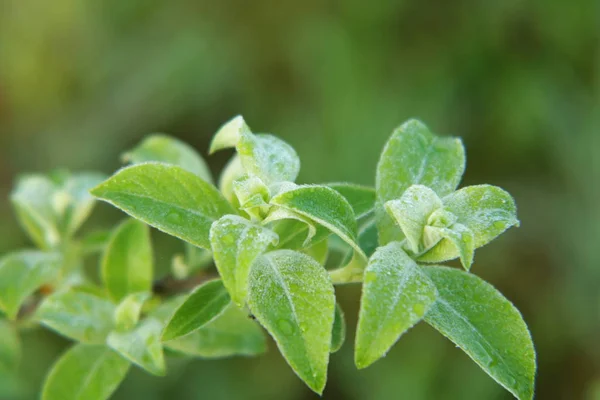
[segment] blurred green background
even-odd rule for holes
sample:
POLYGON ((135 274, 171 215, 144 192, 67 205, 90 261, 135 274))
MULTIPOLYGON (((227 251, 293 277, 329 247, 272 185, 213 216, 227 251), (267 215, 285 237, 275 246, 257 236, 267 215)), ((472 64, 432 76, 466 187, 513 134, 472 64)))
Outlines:
MULTIPOLYGON (((516 197, 522 228, 510 231, 491 246, 478 251, 473 271, 493 283, 521 310, 532 331, 539 358, 537 399, 600 399, 600 157, 600 4, 597 0, 415 1, 364 2, 359 0, 286 2, 115 0, 0 0, 0 253, 28 245, 6 199, 17 174, 63 168, 112 172, 119 167, 119 154, 137 143, 146 133, 160 131, 175 135, 205 153, 211 136, 221 124, 236 114, 243 114, 253 130, 279 134, 296 148, 303 162, 299 182, 350 181, 372 185, 379 152, 393 129, 411 116, 423 119, 435 133, 463 136, 467 150, 468 166, 464 184, 489 183, 504 187, 516 197)), ((389 355, 365 371, 356 371, 352 362, 352 334, 341 352, 332 357, 325 399, 509 399, 508 395, 447 340, 423 324, 407 333, 389 355)), ((269 354, 259 358, 171 363, 168 377, 159 379, 135 369, 116 393, 114 399, 316 399, 291 372, 271 342, 269 354)), ((36 398, 45 372, 67 343, 53 334, 42 330, 25 333, 20 399, 36 398)), ((355 323, 359 288, 350 286, 337 290, 351 325, 355 323)), ((101 204, 86 229, 106 227, 123 215, 101 204)), ((161 251, 157 261, 167 266, 174 243, 155 232, 161 251)), ((216 174, 225 163, 228 153, 208 159, 216 174)))

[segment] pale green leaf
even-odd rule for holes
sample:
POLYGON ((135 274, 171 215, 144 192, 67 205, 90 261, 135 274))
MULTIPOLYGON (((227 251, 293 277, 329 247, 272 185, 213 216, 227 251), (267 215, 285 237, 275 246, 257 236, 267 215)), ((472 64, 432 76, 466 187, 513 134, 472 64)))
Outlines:
POLYGON ((90 189, 96 186, 106 179, 105 174, 93 173, 79 173, 77 174, 69 175, 63 183, 62 188, 55 194, 54 207, 59 217, 62 221, 63 230, 68 238, 72 236, 91 214, 96 200, 89 192, 90 189))
POLYGON ((333 327, 332 332, 331 353, 335 353, 342 347, 345 341, 346 335, 346 323, 343 311, 338 303, 336 303, 335 313, 333 327))
POLYGON ((374 188, 350 183, 331 183, 327 185, 342 195, 352 207, 356 218, 359 219, 373 212, 374 211, 376 196, 374 188))
POLYGON ((35 315, 37 320, 42 324, 69 338, 82 342, 96 344, 103 343, 114 326, 115 305, 106 299, 82 291, 68 290, 70 291, 57 292, 47 297, 40 305, 35 315))
POLYGON ((105 250, 101 263, 101 273, 104 284, 111 297, 116 301, 120 301, 129 294, 139 292, 150 291, 152 286, 153 272, 153 254, 149 227, 145 223, 132 219, 126 219, 114 231, 105 250))
POLYGON ((4 371, 13 371, 17 369, 21 356, 21 344, 16 327, 14 326, 6 320, 0 319, 0 374, 4 371))
POLYGON ((216 318, 201 328, 183 337, 165 343, 165 347, 170 350, 179 352, 188 356, 204 358, 221 358, 239 355, 246 356, 252 356, 264 353, 267 347, 265 337, 258 324, 249 318, 250 317, 235 306, 231 304, 216 318))
POLYGON ((274 136, 267 134, 259 134, 255 135, 247 133, 242 135, 236 147, 243 166, 247 173, 258 177, 267 184, 285 181, 294 181, 299 173, 300 167, 300 161, 296 152, 291 146, 282 140, 274 136))
POLYGON ((320 265, 325 265, 327 261, 329 253, 329 248, 328 241, 329 240, 325 239, 303 250, 304 253, 310 256, 316 260, 320 265))
POLYGON ((402 334, 421 320, 436 299, 436 291, 434 286, 427 276, 423 274, 417 264, 403 251, 402 246, 399 242, 392 242, 387 245, 379 248, 370 259, 365 272, 356 338, 355 353, 355 363, 359 369, 365 368, 386 354, 402 334))
MULTIPOLYGON (((462 224, 473 233, 473 245, 475 249, 484 246, 511 227, 520 225, 516 215, 515 202, 507 192, 497 187, 488 185, 479 185, 466 187, 444 198, 444 209, 457 217, 457 223, 462 224)), ((449 239, 444 239, 430 250, 419 257, 419 261, 436 263, 452 259, 460 256, 459 248, 449 239)))
POLYGON ((327 272, 317 262, 307 255, 289 250, 278 250, 263 255, 255 260, 250 272, 248 303, 251 311, 273 337, 286 360, 299 377, 315 392, 322 393, 326 380, 334 317, 335 301, 334 290, 327 272))
POLYGON ((278 237, 273 231, 240 217, 233 215, 227 215, 215 222, 211 228, 210 237, 215 264, 231 297, 236 304, 242 307, 246 299, 248 280, 248 276, 252 262, 267 249, 269 245, 277 243, 278 237))
POLYGON ((133 329, 139 321, 143 305, 151 296, 151 292, 139 292, 130 294, 123 298, 123 299, 115 309, 114 318, 116 328, 121 331, 125 331, 133 329))
POLYGON ((9 319, 14 319, 25 300, 39 288, 45 284, 52 282, 59 275, 62 261, 60 255, 53 253, 47 253, 39 251, 25 250, 6 255, 0 259, 0 309, 6 314, 9 319))
POLYGON ((225 198, 232 204, 237 207, 239 206, 239 203, 233 189, 233 182, 246 174, 243 167, 240 158, 236 153, 230 160, 225 167, 221 173, 219 180, 219 189, 225 198))
POLYGON ((238 143, 242 134, 251 132, 242 115, 238 115, 223 125, 222 125, 214 136, 211 143, 209 153, 212 154, 220 150, 228 148, 235 147, 238 143))
MULTIPOLYGON (((455 250, 458 251, 462 266, 468 271, 473 263, 475 250, 474 243, 475 241, 473 232, 462 224, 456 223, 449 228, 441 228, 429 226, 425 227, 425 237, 433 238, 437 244, 441 240, 446 240, 448 243, 453 245, 455 250)), ((439 247, 438 249, 443 249, 446 247, 439 247)), ((436 253, 433 251, 432 255, 436 253)))
POLYGON ((123 161, 132 164, 137 164, 151 161, 162 162, 179 166, 197 175, 207 182, 212 183, 212 176, 206 163, 196 150, 187 144, 173 137, 163 134, 153 134, 146 137, 141 143, 131 150, 125 153, 122 157, 123 161))
POLYGON ((77 344, 64 353, 54 365, 45 381, 41 398, 45 400, 103 400, 108 399, 124 379, 130 367, 129 362, 107 347, 98 345, 77 344))
POLYGON ((435 284, 439 293, 437 301, 425 316, 425 320, 467 353, 482 369, 519 399, 528 400, 533 398, 536 367, 535 352, 530 334, 524 321, 518 310, 492 286, 474 275, 456 269, 444 267, 427 267, 422 269, 435 284))
POLYGON ((392 240, 402 240, 402 235, 382 208, 385 202, 400 198, 406 189, 413 185, 418 184, 429 187, 442 197, 454 191, 460 182, 465 166, 465 154, 461 139, 449 137, 438 137, 432 134, 424 124, 416 120, 409 120, 394 131, 383 149, 377 168, 376 185, 378 204, 376 212, 380 237, 383 245, 392 240))
POLYGON ((276 205, 303 216, 323 226, 339 236, 356 250, 361 255, 365 256, 357 243, 357 227, 356 218, 351 206, 346 199, 334 190, 327 186, 299 186, 296 188, 279 194, 271 199, 271 204, 276 205))
POLYGON ((231 303, 231 299, 221 280, 214 280, 205 283, 199 286, 193 291, 190 294, 174 313, 164 329, 162 335, 162 341, 169 341, 191 333, 201 328, 219 316, 226 308, 231 303))
POLYGON ((122 169, 106 181, 92 190, 92 194, 110 203, 136 218, 160 230, 203 248, 210 249, 209 233, 210 224, 225 214, 235 214, 235 210, 222 196, 217 189, 194 174, 179 167, 160 163, 145 163, 122 169))
POLYGON ((438 209, 442 207, 442 201, 432 189, 421 185, 411 185, 399 199, 386 202, 384 206, 389 215, 393 217, 402 230, 409 244, 411 251, 417 254, 424 250, 423 245, 423 241, 424 229, 431 214, 438 209))
POLYGON ((80 243, 81 247, 81 250, 84 255, 90 254, 99 253, 104 251, 113 233, 111 230, 101 230, 97 231, 94 231, 84 236, 80 243))
POLYGON ((163 324, 155 318, 147 318, 138 325, 134 330, 127 332, 112 332, 108 337, 107 344, 121 355, 133 363, 139 366, 153 375, 164 376, 166 372, 165 362, 162 344, 160 340, 163 324))

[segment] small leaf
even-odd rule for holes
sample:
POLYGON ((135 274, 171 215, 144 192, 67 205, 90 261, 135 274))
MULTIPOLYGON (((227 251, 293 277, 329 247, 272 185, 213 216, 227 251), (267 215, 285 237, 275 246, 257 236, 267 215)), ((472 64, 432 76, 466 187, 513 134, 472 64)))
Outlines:
POLYGON ((110 203, 136 218, 160 230, 205 249, 210 249, 209 234, 210 224, 225 214, 236 214, 231 206, 214 187, 197 176, 179 167, 157 163, 145 163, 122 169, 106 181, 92 190, 92 194, 110 203))
POLYGON ((267 347, 265 337, 260 327, 232 303, 217 318, 190 334, 168 342, 164 344, 169 350, 176 351, 188 356, 213 359, 239 355, 252 356, 264 353, 267 347))
POLYGON ((243 218, 233 215, 227 215, 215 222, 211 227, 210 236, 215 263, 224 284, 230 294, 233 301, 241 307, 245 302, 247 292, 248 276, 252 262, 267 249, 270 244, 276 244, 278 239, 277 235, 269 229, 253 223, 243 218))
POLYGON ((250 272, 248 305, 258 320, 274 338, 281 352, 297 375, 315 392, 322 393, 326 380, 335 310, 335 298, 332 284, 326 271, 317 262, 307 255, 289 250, 279 250, 262 255, 254 263, 250 272))
MULTIPOLYGON (((438 237, 442 240, 446 240, 453 245, 456 250, 458 251, 461 262, 465 270, 469 271, 474 259, 474 250, 475 252, 474 241, 475 241, 473 232, 462 224, 456 223, 449 228, 425 227, 425 235, 431 237, 438 237)), ((437 239, 436 243, 440 241, 437 239)))
POLYGON ((87 219, 91 213, 95 203, 95 198, 89 194, 89 190, 97 185, 107 178, 104 174, 94 173, 81 173, 77 174, 69 175, 63 183, 62 190, 58 192, 59 199, 62 193, 66 194, 63 198, 63 205, 57 209, 57 205, 55 201, 55 212, 58 212, 59 216, 63 220, 62 224, 67 237, 71 237, 87 219))
POLYGON ((424 229, 431 214, 438 209, 442 207, 442 201, 433 190, 421 185, 413 185, 407 189, 399 199, 386 202, 384 206, 389 215, 393 217, 402 230, 410 246, 411 251, 417 254, 424 250, 423 245, 423 241, 424 229))
POLYGON ((124 379, 130 367, 130 363, 113 351, 105 346, 78 344, 69 349, 53 366, 44 384, 42 395, 42 400, 103 400, 108 399, 124 379))
POLYGON ((518 310, 492 286, 474 275, 456 269, 444 267, 428 267, 422 269, 435 284, 439 293, 437 301, 425 316, 425 320, 467 353, 482 369, 519 399, 533 399, 535 373, 536 369, 535 352, 529 331, 518 310))
POLYGON ((25 250, 6 255, 0 259, 0 309, 5 312, 9 319, 14 319, 24 301, 39 288, 43 285, 51 282, 58 276, 61 266, 61 257, 55 253, 46 253, 38 251, 25 250))
POLYGON ((331 354, 337 352, 343 345, 345 341, 346 335, 346 324, 345 320, 344 313, 339 304, 340 303, 336 303, 335 313, 332 333, 331 354))
POLYGON ((152 296, 149 292, 139 292, 127 295, 115 309, 114 318, 116 329, 122 331, 132 330, 138 323, 144 303, 152 296))
POLYGON ((13 371, 17 369, 21 356, 21 343, 16 328, 11 324, 8 321, 0 319, 0 374, 4 371, 13 371))
POLYGON ((107 300, 92 294, 73 290, 53 293, 43 301, 36 313, 36 318, 42 324, 69 338, 86 343, 98 344, 103 343, 114 325, 115 306, 107 300))
POLYGON ((370 259, 365 271, 363 289, 356 336, 355 357, 355 363, 359 369, 365 368, 386 354, 403 333, 420 321, 436 299, 436 291, 434 285, 411 258, 402 249, 402 245, 398 242, 392 242, 387 245, 378 249, 370 259))
POLYGON ((232 204, 237 207, 239 206, 239 203, 233 189, 233 182, 246 174, 243 167, 240 159, 237 154, 232 157, 223 170, 220 176, 218 186, 220 191, 227 200, 232 204))
MULTIPOLYGON (((466 187, 444 198, 444 209, 455 215, 458 223, 463 225, 473 233, 473 248, 478 248, 487 244, 512 226, 518 226, 519 222, 516 216, 516 206, 510 194, 500 188, 488 185, 466 187)), ((430 250, 419 257, 419 261, 436 263, 453 259, 460 256, 460 251, 451 239, 444 239, 430 250)))
POLYGON ((216 318, 222 313, 231 302, 231 299, 221 280, 214 280, 205 283, 199 286, 187 297, 185 301, 175 312, 167 324, 162 334, 162 341, 169 341, 196 331, 216 318))
POLYGON ((273 207, 262 223, 269 226, 276 232, 280 239, 277 246, 281 248, 297 249, 301 249, 309 247, 327 238, 330 234, 329 230, 320 225, 316 225, 313 221, 306 217, 295 212, 279 207, 273 207))
POLYGON ((132 219, 127 219, 116 228, 105 250, 101 263, 102 279, 111 298, 118 302, 131 293, 150 291, 152 286, 153 272, 153 258, 149 227, 145 223, 132 219))
POLYGON ((247 173, 258 177, 267 184, 285 181, 294 181, 299 173, 300 167, 300 161, 296 152, 291 146, 282 140, 274 136, 267 134, 243 134, 240 139, 236 147, 242 163, 247 173))
POLYGON ((353 247, 360 255, 365 256, 357 243, 357 228, 356 219, 352 208, 345 198, 334 190, 327 186, 300 186, 296 188, 282 193, 272 198, 271 203, 308 218, 325 227, 337 235, 353 247))
POLYGON ((184 169, 197 175, 207 182, 212 183, 212 178, 210 170, 204 160, 190 145, 175 138, 164 134, 153 134, 148 136, 136 147, 123 155, 123 161, 133 164, 137 164, 152 161, 176 165, 184 169))
POLYGON ((166 370, 163 350, 160 337, 163 327, 160 321, 154 318, 148 318, 132 331, 126 332, 112 332, 108 337, 107 344, 122 356, 154 375, 161 376, 165 376, 166 370))
POLYGON ((209 153, 212 154, 220 150, 228 148, 235 147, 239 141, 242 134, 245 133, 250 132, 250 130, 244 119, 241 115, 238 115, 220 127, 216 134, 215 134, 211 143, 209 153))
POLYGON ((348 183, 331 183, 327 185, 342 195, 352 207, 356 218, 359 219, 373 212, 374 210, 376 197, 374 188, 348 183))
POLYGON ((389 216, 382 209, 384 203, 401 197, 406 189, 413 185, 418 184, 426 186, 432 189, 440 196, 444 196, 454 191, 458 185, 463 174, 465 166, 465 157, 464 148, 460 139, 449 137, 438 137, 432 134, 424 124, 416 120, 409 120, 394 131, 383 150, 377 168, 376 187, 379 211, 376 210, 380 238, 383 245, 393 240, 402 240, 402 234, 393 224, 389 216))

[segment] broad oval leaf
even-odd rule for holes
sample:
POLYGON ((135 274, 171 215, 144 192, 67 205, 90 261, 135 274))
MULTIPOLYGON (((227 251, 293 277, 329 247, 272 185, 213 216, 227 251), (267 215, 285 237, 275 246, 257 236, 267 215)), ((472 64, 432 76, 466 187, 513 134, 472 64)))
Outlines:
POLYGON ((109 398, 124 379, 131 364, 112 350, 102 345, 93 345, 77 344, 64 353, 52 368, 44 384, 41 400, 104 400, 109 398))
POLYGON ((210 249, 209 232, 211 224, 225 214, 235 214, 235 211, 215 187, 200 178, 196 175, 179 167, 160 163, 146 163, 124 168, 100 185, 93 189, 91 193, 101 199, 110 203, 136 218, 158 229, 202 248, 210 249))
POLYGON ((279 206, 308 218, 323 226, 339 236, 356 250, 357 253, 366 258, 364 254, 357 243, 357 227, 356 218, 351 206, 345 198, 333 189, 325 186, 309 185, 305 186, 299 186, 294 189, 284 192, 276 196, 271 199, 271 204, 279 206))
POLYGON ((277 243, 278 237, 273 231, 238 216, 232 215, 227 215, 215 222, 211 227, 210 236, 215 263, 224 284, 234 302, 240 306, 244 305, 247 293, 248 277, 252 262, 267 249, 269 245, 277 243))
POLYGON ((251 312, 273 337, 286 360, 299 377, 315 392, 322 393, 326 380, 334 317, 335 301, 334 290, 327 272, 312 258, 299 252, 288 250, 278 250, 263 255, 255 260, 250 273, 248 302, 251 312))
POLYGON ((148 136, 137 146, 122 156, 123 161, 132 164, 137 164, 151 161, 162 162, 179 166, 197 175, 206 181, 212 184, 212 176, 206 163, 202 157, 188 144, 168 135, 156 133, 148 136))
POLYGON ((437 300, 424 317, 427 322, 462 349, 487 373, 519 399, 533 399, 536 367, 535 352, 531 336, 519 311, 492 286, 474 275, 453 268, 441 267, 426 267, 422 269, 436 285, 439 294, 437 300))
POLYGON ((36 251, 26 250, 8 254, 0 259, 0 307, 5 313, 9 319, 14 319, 24 301, 39 288, 43 285, 51 282, 57 277, 60 272, 62 260, 59 254, 36 251))
POLYGON ((170 319, 163 331, 162 336, 162 341, 169 341, 191 333, 199 329, 219 316, 226 308, 231 303, 231 299, 221 280, 214 280, 205 283, 197 287, 185 300, 178 308, 170 319))
POLYGON ((346 335, 346 323, 344 313, 338 302, 336 304, 335 313, 332 333, 331 354, 337 352, 343 345, 345 341, 346 335))
POLYGON ((101 265, 101 275, 105 286, 112 299, 118 302, 131 293, 150 291, 152 286, 153 272, 153 254, 149 226, 142 222, 134 219, 127 219, 116 228, 109 241, 102 258, 101 265))
POLYGON ((422 273, 420 268, 404 251, 400 242, 392 242, 387 245, 379 248, 370 259, 365 271, 363 288, 356 336, 355 355, 356 366, 360 369, 367 367, 387 353, 401 335, 421 320, 436 299, 436 289, 428 277, 422 273))
POLYGON ((357 220, 370 214, 374 211, 376 196, 374 188, 350 183, 331 183, 327 185, 342 195, 348 202, 351 205, 357 220))
POLYGON ((114 326, 115 305, 106 299, 88 293, 72 290, 52 294, 44 300, 36 312, 35 317, 42 324, 69 338, 86 343, 98 344, 103 343, 114 326))
MULTIPOLYGON (((477 185, 463 188, 448 196, 443 199, 445 209, 457 217, 457 223, 462 224, 473 233, 473 248, 478 248, 487 244, 512 226, 518 226, 519 222, 516 215, 516 205, 510 194, 500 188, 489 185, 477 185)), ((426 253, 419 257, 419 261, 436 263, 453 259, 460 256, 460 250, 451 239, 444 239, 426 253)))
POLYGON ((0 374, 4 371, 13 371, 17 370, 21 355, 21 344, 16 327, 9 323, 8 321, 0 319, 0 374))
POLYGON ((255 135, 247 133, 242 135, 236 147, 243 166, 247 173, 258 177, 268 185, 273 183, 285 181, 295 181, 300 169, 300 161, 298 156, 294 149, 284 141, 274 136, 267 134, 259 134, 255 135))
POLYGON ((464 148, 460 139, 451 137, 438 137, 432 134, 424 124, 417 120, 409 120, 394 131, 383 149, 377 168, 376 187, 379 211, 377 211, 380 238, 383 245, 392 240, 402 240, 402 235, 392 222, 389 216, 383 212, 382 207, 385 202, 400 198, 406 189, 413 185, 418 184, 426 186, 432 189, 440 196, 444 196, 454 191, 461 180, 465 167, 465 155, 464 148))
POLYGON ((186 336, 165 343, 166 348, 188 356, 212 359, 234 356, 252 356, 264 353, 267 348, 265 335, 257 323, 250 319, 248 315, 232 304, 226 308, 224 312, 206 325, 186 336))
POLYGON ((112 349, 128 360, 142 368, 153 375, 162 376, 166 375, 166 368, 162 344, 160 338, 163 327, 163 324, 155 318, 150 317, 141 322, 134 330, 126 332, 113 332, 108 336, 107 343, 112 349))

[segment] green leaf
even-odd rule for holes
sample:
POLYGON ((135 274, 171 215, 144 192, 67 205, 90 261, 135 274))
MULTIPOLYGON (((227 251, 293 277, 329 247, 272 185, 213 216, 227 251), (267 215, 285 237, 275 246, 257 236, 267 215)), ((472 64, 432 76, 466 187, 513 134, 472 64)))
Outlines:
POLYGON ((399 199, 386 202, 384 206, 389 215, 393 217, 402 230, 409 244, 411 251, 417 254, 424 250, 423 245, 423 240, 424 230, 430 216, 433 212, 442 207, 442 201, 432 189, 421 185, 413 185, 407 189, 399 199))
POLYGON ((426 315, 425 320, 467 353, 482 369, 519 399, 533 399, 536 367, 535 352, 530 334, 524 321, 518 310, 492 286, 474 275, 456 269, 444 267, 425 267, 424 271, 436 285, 439 294, 436 302, 426 315))
POLYGON ((331 353, 337 352, 343 345, 345 341, 346 335, 346 323, 343 311, 338 303, 336 303, 335 313, 332 334, 331 349, 331 353))
POLYGON ((276 205, 288 210, 306 217, 325 227, 337 235, 353 247, 360 255, 364 255, 357 243, 357 227, 356 218, 351 206, 346 199, 334 190, 327 186, 299 186, 296 188, 279 194, 271 199, 271 204, 276 205))
POLYGON ((209 154, 212 154, 220 150, 228 148, 235 147, 238 143, 242 134, 251 132, 242 115, 238 115, 220 127, 220 128, 214 136, 210 146, 209 154))
POLYGON ((36 313, 36 318, 42 324, 69 338, 86 343, 98 344, 103 343, 114 326, 115 305, 106 299, 88 293, 72 290, 53 293, 43 301, 36 313))
POLYGON ((107 344, 121 355, 150 373, 159 376, 164 376, 166 373, 166 369, 162 344, 160 340, 163 324, 155 318, 147 318, 138 325, 134 330, 127 332, 112 332, 108 337, 107 344))
POLYGON ((98 231, 95 231, 88 234, 81 240, 81 250, 85 255, 90 254, 99 253, 104 251, 111 237, 113 232, 109 230, 102 230, 98 231))
POLYGON ((77 344, 69 349, 53 366, 44 384, 42 395, 42 400, 103 400, 108 399, 124 379, 131 364, 106 346, 77 344))
POLYGON ((248 276, 252 262, 267 249, 270 244, 276 244, 278 240, 277 235, 269 229, 253 223, 241 217, 233 215, 227 215, 215 222, 211 228, 210 237, 215 264, 232 299, 239 307, 243 306, 247 294, 248 276))
POLYGON ((151 297, 151 293, 147 292, 139 292, 130 294, 124 298, 114 311, 114 319, 117 330, 124 331, 133 329, 139 321, 144 303, 151 297))
MULTIPOLYGON (((520 225, 516 215, 516 207, 513 199, 507 192, 497 187, 488 185, 466 187, 444 198, 444 209, 457 217, 456 223, 462 224, 472 232, 474 249, 484 246, 511 227, 520 225)), ((419 261, 435 263, 450 260, 460 256, 460 250, 452 239, 448 238, 441 241, 429 251, 419 257, 419 261)))
POLYGON ((0 319, 0 374, 4 371, 13 371, 17 369, 21 356, 21 343, 16 328, 11 324, 8 321, 0 319))
POLYGON ((164 329, 162 335, 162 341, 169 341, 191 333, 199 329, 219 316, 226 308, 231 303, 231 299, 221 280, 214 280, 205 283, 199 286, 187 297, 185 301, 175 312, 164 329))
POLYGON ((62 261, 60 255, 53 253, 46 253, 38 251, 25 250, 6 255, 0 259, 0 309, 5 312, 9 319, 14 319, 25 300, 39 288, 45 284, 52 282, 59 274, 62 261))
POLYGON ((238 355, 252 356, 264 353, 267 347, 265 337, 260 327, 232 303, 217 318, 190 334, 165 343, 165 347, 170 350, 179 352, 188 356, 204 358, 220 358, 238 355))
POLYGON ((465 154, 461 139, 449 137, 438 137, 432 134, 424 124, 416 120, 409 120, 394 131, 383 150, 377 167, 376 186, 378 204, 376 212, 378 219, 378 225, 381 242, 385 244, 393 240, 402 240, 402 235, 398 228, 393 224, 391 219, 382 209, 384 203, 401 197, 406 189, 413 185, 418 184, 426 186, 432 189, 440 196, 444 196, 454 191, 460 182, 465 166, 465 154))
POLYGON ((227 200, 236 207, 239 206, 239 203, 233 189, 233 182, 246 174, 242 165, 241 160, 237 154, 232 157, 223 170, 220 176, 218 186, 220 191, 227 200))
POLYGON ((433 284, 410 257, 403 251, 402 246, 399 242, 392 242, 387 245, 379 248, 370 259, 365 271, 359 318, 357 329, 355 351, 355 363, 359 369, 365 368, 386 354, 402 334, 421 320, 436 299, 436 291, 433 284))
POLYGON ((95 203, 95 199, 88 191, 97 185, 107 178, 104 174, 94 173, 79 173, 68 177, 64 182, 62 188, 55 196, 54 207, 59 216, 63 220, 62 224, 67 237, 71 237, 87 219, 91 213, 95 203))
POLYGON ((120 301, 129 294, 139 292, 150 291, 152 286, 153 272, 153 260, 152 247, 149 227, 145 223, 132 219, 126 219, 114 231, 105 250, 101 263, 101 269, 102 279, 110 296, 116 301, 120 301))
POLYGON ((329 248, 328 241, 329 240, 325 239, 312 246, 307 248, 303 250, 304 253, 310 256, 316 260, 320 265, 325 265, 327 261, 329 253, 329 248))
POLYGON ((136 218, 158 229, 195 245, 206 249, 210 249, 209 232, 211 223, 226 214, 236 214, 231 206, 214 187, 194 174, 176 166, 157 163, 145 163, 122 169, 106 181, 92 190, 92 194, 110 203, 136 218))
POLYGON ((311 219, 290 210, 278 207, 273 207, 262 223, 272 228, 280 238, 277 247, 297 250, 310 247, 326 239, 330 234, 328 229, 320 225, 315 224, 311 219))
POLYGON ((152 161, 176 165, 184 169, 197 175, 207 182, 212 183, 212 176, 206 162, 190 145, 175 138, 164 134, 152 134, 147 137, 137 146, 122 156, 124 162, 136 164, 152 161))
POLYGON ((276 341, 281 352, 297 375, 315 392, 322 393, 326 380, 334 318, 335 298, 332 284, 326 271, 317 262, 307 255, 289 250, 278 250, 263 255, 254 262, 250 274, 248 303, 251 311, 276 341))
POLYGON ((376 196, 374 188, 350 183, 331 183, 327 185, 342 195, 348 202, 351 205, 357 220, 373 212, 374 211, 376 196))
POLYGON ((441 240, 447 240, 458 252, 462 264, 465 270, 469 271, 474 259, 474 250, 475 252, 474 241, 475 241, 473 232, 462 224, 456 223, 449 228, 440 228, 427 226, 425 229, 425 235, 428 237, 440 238, 435 240, 436 244, 441 240))

